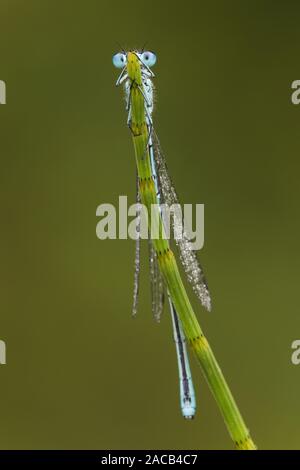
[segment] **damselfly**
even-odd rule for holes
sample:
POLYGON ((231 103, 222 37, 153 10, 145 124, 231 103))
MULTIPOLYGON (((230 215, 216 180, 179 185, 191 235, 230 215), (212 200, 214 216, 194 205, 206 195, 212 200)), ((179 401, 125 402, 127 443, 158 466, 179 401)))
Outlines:
MULTIPOLYGON (((151 175, 154 181, 157 199, 159 203, 163 202, 169 205, 178 204, 178 199, 174 187, 171 182, 157 136, 154 132, 152 116, 153 110, 153 73, 150 68, 155 64, 156 56, 151 52, 147 51, 142 53, 136 52, 137 57, 144 66, 142 85, 140 89, 144 99, 145 117, 149 139, 147 145, 150 157, 151 169, 151 175)), ((195 395, 186 346, 186 339, 173 303, 168 292, 170 312, 172 319, 174 342, 175 340, 179 375, 181 411, 184 417, 189 419, 194 417, 196 409, 195 395)), ((210 298, 201 268, 185 234, 181 241, 177 240, 183 265, 187 272, 196 292, 199 292, 207 307, 210 308, 210 298)), ((164 296, 164 286, 161 274, 158 266, 156 253, 151 240, 149 240, 149 252, 152 304, 153 317, 159 322, 162 313, 164 296)), ((137 311, 139 284, 140 260, 140 239, 138 236, 136 243, 134 286, 133 315, 136 315, 137 311)), ((131 85, 126 74, 121 75, 116 84, 125 83, 125 92, 128 115, 127 125, 131 126, 131 104, 130 99, 131 85)), ((114 65, 123 67, 123 53, 113 56, 114 65)), ((141 201, 140 191, 137 184, 137 203, 141 201)), ((137 230, 139 234, 140 227, 138 225, 137 230)))
MULTIPOLYGON (((163 295, 165 287, 168 296, 178 359, 182 412, 186 418, 194 417, 195 409, 194 391, 185 344, 187 338, 200 363, 205 376, 221 411, 230 434, 239 449, 251 449, 255 447, 207 340, 203 334, 188 297, 180 275, 176 260, 168 239, 164 235, 164 221, 160 213, 161 237, 149 240, 150 252, 150 271, 152 291, 152 310, 155 318, 159 320, 163 306, 163 295)), ((177 194, 171 181, 153 124, 153 82, 154 75, 152 68, 157 60, 154 52, 133 50, 128 52, 123 51, 113 55, 113 64, 122 70, 116 84, 124 84, 126 103, 126 108, 128 113, 127 122, 133 138, 137 169, 137 201, 142 203, 147 209, 148 225, 151 230, 154 223, 151 213, 151 207, 163 203, 169 206, 178 202, 177 194)), ((176 241, 179 249, 179 257, 187 278, 204 307, 209 311, 212 303, 202 269, 199 264, 187 233, 183 232, 182 237, 176 241)), ((139 275, 140 267, 140 239, 138 236, 136 246, 133 315, 137 313, 139 275)), ((176 222, 173 216, 172 221, 174 230, 176 222)))

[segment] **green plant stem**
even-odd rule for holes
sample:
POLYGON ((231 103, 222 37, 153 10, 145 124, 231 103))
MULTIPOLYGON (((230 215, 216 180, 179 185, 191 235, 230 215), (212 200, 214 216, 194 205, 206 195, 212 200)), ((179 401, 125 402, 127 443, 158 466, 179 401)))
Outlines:
MULTIPOLYGON (((184 287, 175 258, 168 241, 162 237, 152 240, 161 271, 169 291, 170 295, 183 326, 184 331, 190 345, 193 350, 221 412, 230 435, 237 449, 246 450, 254 450, 256 447, 251 437, 223 375, 209 344, 202 331, 184 287)), ((128 53, 127 59, 128 63, 127 68, 131 84, 130 102, 131 110, 131 120, 130 127, 132 134, 139 180, 139 187, 142 203, 147 207, 149 228, 152 228, 151 208, 153 204, 158 204, 155 186, 151 169, 150 157, 147 148, 149 136, 145 118, 144 98, 139 88, 142 84, 140 65, 135 53, 128 53)))

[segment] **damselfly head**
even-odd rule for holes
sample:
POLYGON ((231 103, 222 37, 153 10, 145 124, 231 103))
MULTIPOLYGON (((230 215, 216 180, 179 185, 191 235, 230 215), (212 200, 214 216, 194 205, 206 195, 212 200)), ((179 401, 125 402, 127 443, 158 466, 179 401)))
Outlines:
POLYGON ((112 59, 113 65, 117 68, 122 69, 115 86, 118 86, 124 83, 129 79, 131 82, 135 82, 141 86, 143 80, 148 78, 152 78, 155 76, 151 68, 151 67, 155 65, 157 59, 154 53, 150 51, 143 51, 133 50, 126 52, 122 50, 122 51, 115 54, 112 59))
POLYGON ((115 54, 112 59, 113 63, 113 65, 117 68, 122 68, 126 66, 128 58, 128 54, 133 54, 138 58, 141 63, 147 67, 151 67, 155 65, 157 59, 156 54, 150 51, 141 51, 143 52, 135 51, 131 51, 128 53, 120 52, 115 54))

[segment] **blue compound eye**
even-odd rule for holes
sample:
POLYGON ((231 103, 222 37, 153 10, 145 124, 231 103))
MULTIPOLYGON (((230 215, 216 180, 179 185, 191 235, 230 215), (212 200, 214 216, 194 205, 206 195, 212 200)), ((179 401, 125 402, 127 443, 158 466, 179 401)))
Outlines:
POLYGON ((126 55, 123 53, 118 53, 114 55, 112 59, 113 65, 117 68, 123 68, 126 64, 126 55))
POLYGON ((140 57, 143 63, 147 65, 149 67, 151 67, 155 65, 157 58, 155 54, 153 52, 149 51, 146 51, 142 53, 140 57))

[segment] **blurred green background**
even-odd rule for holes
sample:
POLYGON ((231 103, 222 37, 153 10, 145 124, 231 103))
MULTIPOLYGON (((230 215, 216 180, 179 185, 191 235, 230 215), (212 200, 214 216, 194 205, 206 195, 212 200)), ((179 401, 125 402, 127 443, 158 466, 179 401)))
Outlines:
POLYGON ((119 195, 128 195, 130 204, 135 198, 135 163, 121 89, 114 88, 118 72, 111 64, 111 55, 118 50, 118 41, 125 48, 141 47, 144 43, 158 54, 155 83, 157 88, 156 127, 168 161, 170 171, 183 203, 205 203, 205 246, 200 255, 213 297, 213 313, 207 314, 193 298, 199 317, 254 438, 260 448, 300 448, 299 413, 300 366, 291 365, 291 342, 300 338, 299 299, 299 130, 300 108, 291 104, 291 82, 300 78, 299 47, 299 1, 218 1, 152 2, 44 0, 0 0, 0 78, 7 83, 7 106, 0 106, 1 197, 0 338, 7 343, 7 365, 0 366, 1 448, 206 449, 233 447, 198 365, 192 360, 198 399, 198 414, 194 422, 185 422, 179 414, 177 368, 168 312, 159 326, 152 321, 145 247, 139 315, 135 321, 131 319, 134 241, 101 241, 96 238, 96 207, 104 202, 117 204, 119 195))

